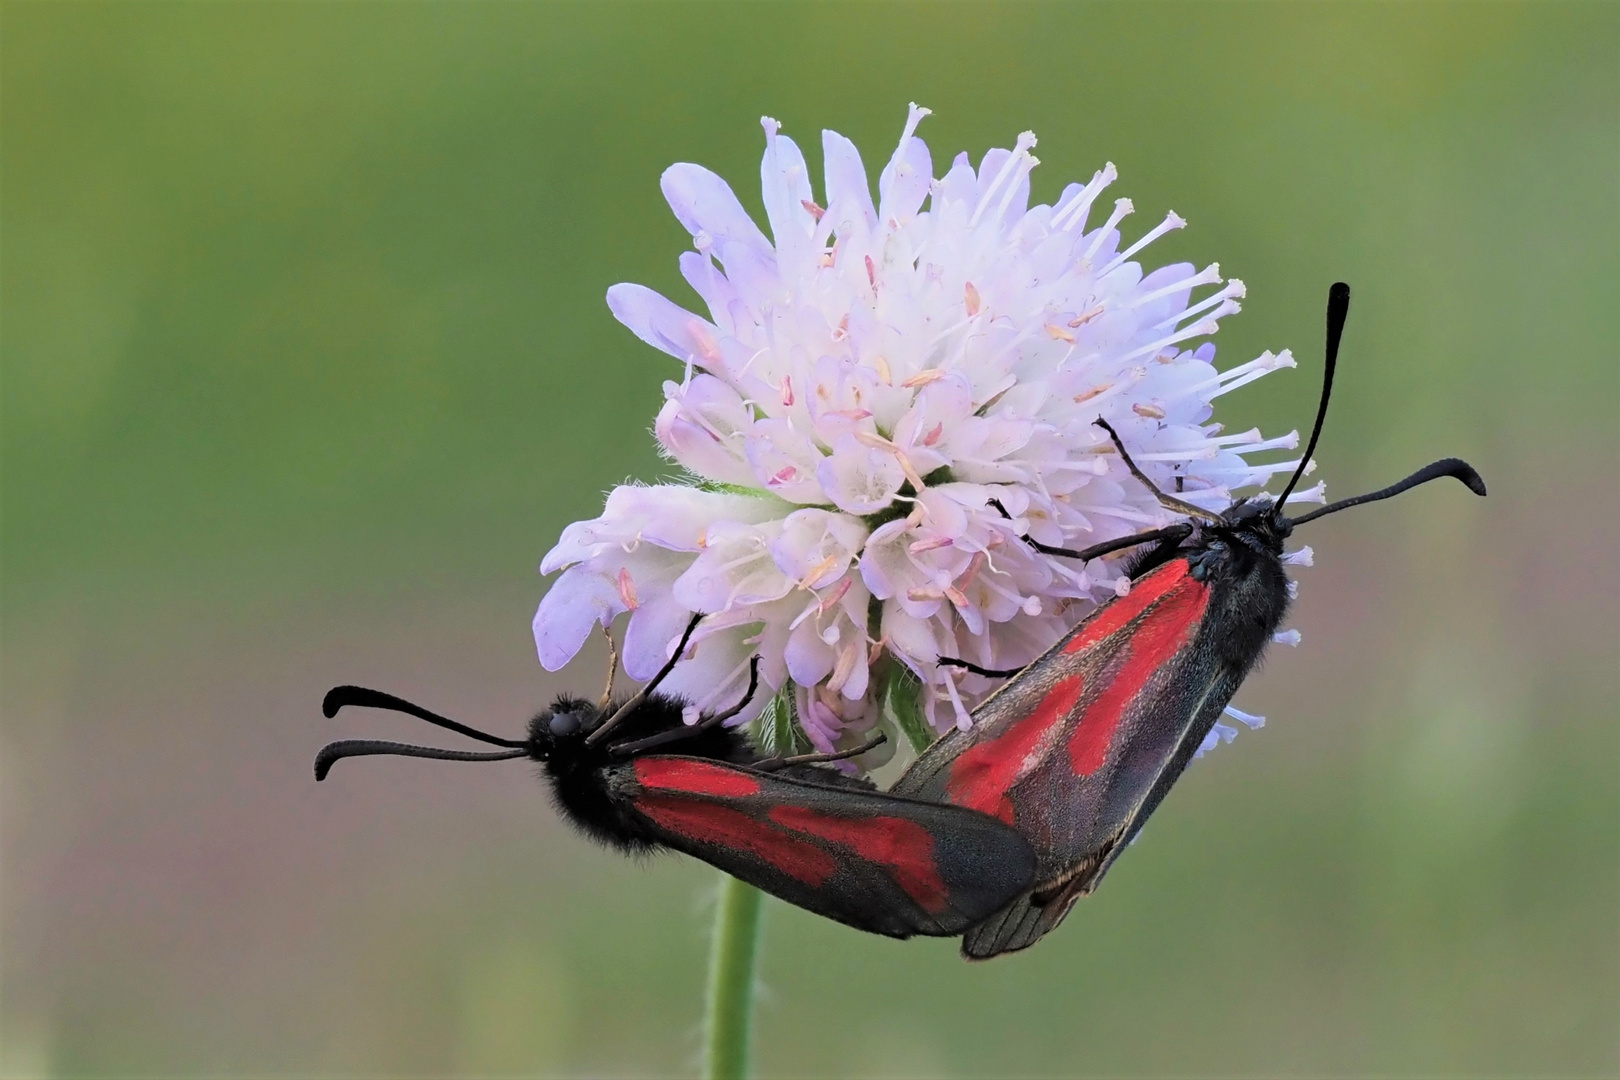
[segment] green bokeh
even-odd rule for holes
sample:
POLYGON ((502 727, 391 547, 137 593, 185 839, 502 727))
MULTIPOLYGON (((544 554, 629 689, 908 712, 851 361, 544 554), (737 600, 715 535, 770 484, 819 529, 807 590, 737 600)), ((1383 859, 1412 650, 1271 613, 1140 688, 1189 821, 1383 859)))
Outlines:
MULTIPOLYGON (((819 128, 850 135, 876 170, 915 99, 936 161, 1040 134, 1037 200, 1114 160, 1142 231, 1173 207, 1192 224, 1152 246, 1155 260, 1215 260, 1250 287, 1245 311, 1219 333, 1223 363, 1290 346, 1305 364, 1223 401, 1223 420, 1286 430, 1312 409, 1325 285, 1348 279, 1357 295, 1320 473, 1345 495, 1448 452, 1474 460, 1493 489, 1483 504, 1441 488, 1320 526, 1298 613, 1305 648, 1275 656, 1238 699, 1274 722, 1195 767, 1103 889, 1035 951, 990 965, 962 965, 948 944, 873 941, 773 903, 767 914, 759 1063, 781 1074, 1609 1073, 1620 1069, 1620 740, 1615 723, 1620 362, 1620 10, 1612 5, 611 5, 4 4, 0 10, 0 448, 3 453, 3 930, 0 1069, 77 1075, 689 1072, 696 1057, 709 871, 684 860, 632 866, 565 834, 526 772, 398 762, 314 788, 307 762, 334 727, 314 707, 333 681, 377 682, 502 727, 566 683, 539 671, 528 635, 541 553, 617 481, 664 475, 647 428, 675 366, 612 322, 602 293, 628 279, 688 300, 674 261, 688 239, 662 204, 656 178, 677 159, 716 168, 756 211, 761 112, 778 117, 819 168, 819 128)), ((398 734, 385 719, 357 717, 352 733, 398 734)), ((564 674, 594 687, 597 653, 564 674)))

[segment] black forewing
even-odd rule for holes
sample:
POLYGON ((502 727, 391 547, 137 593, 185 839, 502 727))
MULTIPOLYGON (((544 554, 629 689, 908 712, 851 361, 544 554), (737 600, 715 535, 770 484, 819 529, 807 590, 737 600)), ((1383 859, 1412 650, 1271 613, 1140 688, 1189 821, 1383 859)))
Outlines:
POLYGON ((1091 849, 1071 856, 1067 868, 1054 874, 1041 872, 1035 884, 991 917, 970 929, 963 938, 962 953, 972 959, 983 959, 1029 947, 1062 922, 1077 900, 1093 891, 1181 775, 1240 683, 1218 667, 1200 663, 1196 650, 1191 650, 1173 672, 1177 687, 1170 700, 1144 700, 1137 727, 1146 746, 1129 766, 1135 777, 1112 792, 1087 790, 1088 801, 1118 804, 1091 849))
POLYGON ((856 928, 893 937, 957 935, 996 911, 1029 886, 1037 863, 1031 846, 1016 830, 975 811, 846 787, 812 783, 706 759, 646 754, 609 770, 606 780, 659 842, 702 860, 801 908, 856 928))
POLYGON ((1173 784, 1242 678, 1231 678, 1209 638, 1219 622, 1206 617, 1219 600, 1188 575, 1188 563, 1177 560, 1138 581, 1130 596, 1107 605, 976 710, 974 728, 941 738, 895 785, 895 792, 972 807, 1007 820, 1029 839, 1038 853, 1039 869, 1031 888, 965 935, 963 952, 980 959, 1026 947, 1058 924, 1078 897, 1091 890, 1173 784))

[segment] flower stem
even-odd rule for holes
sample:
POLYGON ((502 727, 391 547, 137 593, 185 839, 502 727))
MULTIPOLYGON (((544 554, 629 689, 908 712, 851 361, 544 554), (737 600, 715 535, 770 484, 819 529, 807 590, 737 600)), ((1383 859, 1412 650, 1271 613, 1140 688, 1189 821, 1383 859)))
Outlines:
POLYGON ((708 1080, 743 1080, 748 1074, 756 960, 763 895, 757 889, 723 873, 711 951, 707 1005, 704 1075, 708 1080))

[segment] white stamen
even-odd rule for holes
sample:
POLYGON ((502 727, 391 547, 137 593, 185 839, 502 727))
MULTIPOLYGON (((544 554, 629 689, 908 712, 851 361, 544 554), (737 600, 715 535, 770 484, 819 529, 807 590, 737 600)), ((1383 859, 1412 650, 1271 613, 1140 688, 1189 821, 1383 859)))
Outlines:
POLYGON ((1280 632, 1273 635, 1272 639, 1276 644, 1291 646, 1298 646, 1302 639, 1302 633, 1297 629, 1292 629, 1280 632))
POLYGON ((1097 274, 1098 278, 1106 277, 1135 254, 1169 231, 1184 228, 1187 222, 1171 210, 1163 221, 1123 252, 1119 254, 1101 270, 1097 274))
POLYGON ((1240 279, 1231 279, 1224 287, 1155 325, 1155 329, 1163 329, 1183 322, 1210 308, 1223 305, 1229 301, 1246 296, 1246 288, 1240 279))
POLYGON ((909 105, 907 120, 892 160, 894 163, 899 161, 910 139, 915 133, 922 119, 931 115, 931 109, 920 106, 912 101, 909 105))
MULTIPOLYGON (((1262 438, 1262 434, 1258 428, 1252 428, 1244 432, 1218 436, 1212 435, 1208 440, 1211 444, 1222 447, 1231 446, 1239 446, 1244 444, 1257 442, 1262 438)), ((1219 430, 1219 425, 1213 425, 1210 431, 1219 430)))
POLYGON ((1213 321, 1203 321, 1169 335, 1149 345, 1137 349, 1119 358, 1123 363, 1141 356, 1150 355, 1168 346, 1189 338, 1214 334, 1218 329, 1218 325, 1213 321))
MULTIPOLYGON (((1234 299, 1221 299, 1213 311, 1206 315, 1206 319, 1218 319, 1241 312, 1242 308, 1234 299)), ((1156 325, 1154 329, 1164 329, 1182 322, 1196 314, 1192 309, 1181 313, 1156 325)), ((1200 303, 1199 308, 1204 307, 1200 303)))
MULTIPOLYGON (((1251 483, 1264 483, 1264 479, 1278 473, 1291 473, 1299 468, 1300 461, 1296 459, 1291 461, 1274 462, 1251 466, 1247 473, 1251 483)), ((1307 475, 1314 467, 1314 461, 1312 467, 1307 469, 1307 475)))
POLYGON ((1307 545, 1295 551, 1285 552, 1281 561, 1286 565, 1290 565, 1310 567, 1314 565, 1314 550, 1307 545))
POLYGON ((1038 143, 1033 132, 1027 131, 1020 134, 1016 140, 1014 152, 1003 165, 989 187, 985 190, 969 221, 969 227, 976 226, 990 201, 999 191, 1002 185, 1014 172, 1022 166, 1023 158, 1027 156, 1028 150, 1038 143))
POLYGON ((1114 210, 1105 224, 1095 232, 1093 240, 1082 255, 1080 261, 1084 262, 1089 260, 1098 250, 1110 234, 1124 217, 1133 212, 1134 208, 1131 199, 1123 198, 1116 201, 1114 210))
MULTIPOLYGON (((1252 383, 1271 371, 1298 366, 1287 350, 1270 358, 1269 364, 1258 366, 1235 379, 1224 381, 1220 387, 1209 395, 1209 401, 1252 383)), ((1252 362, 1258 365, 1258 361, 1252 362)))
POLYGON ((1213 376, 1187 388, 1187 393, 1195 394, 1212 387, 1217 387, 1255 371, 1269 372, 1279 367, 1279 356, 1268 350, 1252 360, 1217 373, 1213 376))
POLYGON ((1199 756, 1215 747, 1224 743, 1229 744, 1234 741, 1238 733, 1237 729, 1217 721, 1212 727, 1200 749, 1195 753, 1195 757, 1199 756))
POLYGON ((1216 284, 1221 282, 1219 263, 1213 263, 1196 274, 1151 292, 1134 297, 1128 305, 1126 309, 1134 309, 1166 296, 1204 284, 1216 284))
POLYGON ((1288 496, 1287 503, 1301 502, 1306 503, 1326 503, 1325 482, 1319 482, 1311 488, 1295 490, 1288 496))
POLYGON ((1072 231, 1078 226, 1083 235, 1085 219, 1096 197, 1117 178, 1118 174, 1114 163, 1108 161, 1066 207, 1059 208, 1054 214, 1050 227, 1055 230, 1072 231))
POLYGON ((1223 710, 1224 714, 1243 723, 1252 730, 1257 730, 1263 727, 1267 719, 1262 715, 1248 713, 1229 704, 1223 710))
POLYGON ((1132 453, 1133 460, 1139 463, 1146 461, 1177 461, 1210 460, 1218 456, 1218 448, 1210 446, 1182 450, 1148 453, 1132 453))
MULTIPOLYGON (((1231 452, 1241 455, 1256 452, 1277 449, 1297 449, 1300 444, 1300 433, 1296 430, 1269 440, 1261 440, 1245 445, 1234 446, 1231 452)), ((1220 443, 1220 439, 1211 440, 1220 443)))

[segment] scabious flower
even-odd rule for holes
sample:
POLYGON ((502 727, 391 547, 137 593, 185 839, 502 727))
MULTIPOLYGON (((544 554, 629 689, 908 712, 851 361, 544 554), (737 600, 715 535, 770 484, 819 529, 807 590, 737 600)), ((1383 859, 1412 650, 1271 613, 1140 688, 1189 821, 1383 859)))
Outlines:
MULTIPOLYGON (((666 661, 693 612, 705 613, 688 654, 663 687, 688 699, 692 716, 739 700, 756 654, 765 688, 737 718, 746 723, 778 699, 819 750, 850 747, 890 713, 904 716, 915 701, 934 730, 970 725, 969 710, 995 683, 937 662, 949 656, 990 668, 1015 668, 1035 658, 1102 599, 1129 589, 1116 557, 1083 564, 1038 553, 1023 538, 1077 549, 1173 520, 1126 470, 1096 418, 1110 420, 1138 464, 1164 488, 1214 511, 1298 461, 1252 462, 1253 454, 1298 447, 1298 432, 1267 440, 1256 430, 1226 435, 1211 419, 1214 400, 1294 361, 1286 350, 1218 371, 1209 337, 1245 294, 1242 283, 1184 263, 1145 272, 1136 258, 1157 238, 1186 224, 1174 213, 1127 245, 1118 228, 1132 209, 1129 199, 1097 203, 1117 174, 1111 163, 1049 205, 1028 206, 1034 135, 987 153, 975 169, 964 153, 937 179, 927 145, 913 133, 928 110, 913 105, 898 146, 881 172, 875 206, 857 148, 838 133, 823 132, 824 188, 818 197, 799 147, 764 118, 763 200, 771 236, 760 230, 719 175, 689 163, 665 171, 662 192, 694 241, 679 267, 709 313, 703 317, 635 283, 613 286, 607 304, 626 328, 679 362, 653 430, 664 451, 691 475, 691 483, 616 487, 600 517, 568 526, 540 569, 563 572, 541 603, 533 625, 541 662, 554 671, 574 656, 592 628, 629 612, 623 659, 629 675, 646 680, 666 661)), ((1294 497, 1321 500, 1320 487, 1294 497)))

